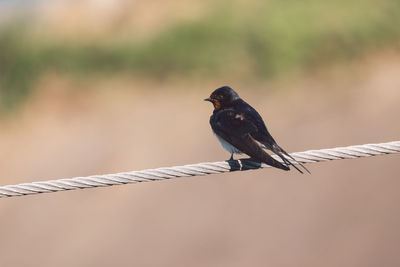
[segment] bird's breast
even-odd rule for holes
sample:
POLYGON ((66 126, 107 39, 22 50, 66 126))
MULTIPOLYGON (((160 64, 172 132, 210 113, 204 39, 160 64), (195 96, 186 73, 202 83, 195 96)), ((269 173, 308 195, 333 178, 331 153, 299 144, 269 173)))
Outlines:
POLYGON ((226 150, 230 153, 242 154, 242 152, 225 140, 220 136, 213 131, 214 134, 217 138, 221 144, 224 149, 226 150))

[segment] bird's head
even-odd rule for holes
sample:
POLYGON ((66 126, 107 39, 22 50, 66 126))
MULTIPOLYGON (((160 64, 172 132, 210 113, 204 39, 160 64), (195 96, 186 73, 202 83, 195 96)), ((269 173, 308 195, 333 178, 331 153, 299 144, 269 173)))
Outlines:
POLYGON ((238 95, 233 89, 228 86, 224 86, 217 89, 211 94, 209 98, 204 99, 204 100, 213 103, 215 109, 217 110, 222 108, 231 106, 234 101, 239 99, 238 95))

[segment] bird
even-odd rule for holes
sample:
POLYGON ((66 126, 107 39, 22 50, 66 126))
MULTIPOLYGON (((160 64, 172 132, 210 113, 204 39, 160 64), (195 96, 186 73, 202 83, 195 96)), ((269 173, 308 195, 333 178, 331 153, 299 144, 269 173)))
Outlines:
POLYGON ((247 103, 229 86, 223 86, 211 92, 211 96, 203 100, 213 103, 214 109, 209 121, 213 132, 222 145, 231 155, 229 161, 233 161, 233 154, 247 154, 252 160, 265 163, 276 168, 287 171, 292 166, 303 175, 303 171, 292 163, 289 158, 300 165, 306 172, 311 173, 305 166, 296 160, 281 147, 277 143, 271 135, 259 113, 251 106, 247 103), (282 159, 282 163, 276 160, 263 149, 268 149, 277 155, 282 159))

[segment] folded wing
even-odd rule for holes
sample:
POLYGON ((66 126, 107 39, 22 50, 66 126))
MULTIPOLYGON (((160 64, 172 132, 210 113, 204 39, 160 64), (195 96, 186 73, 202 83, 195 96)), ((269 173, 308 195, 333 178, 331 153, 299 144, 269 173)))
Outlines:
POLYGON ((228 109, 214 114, 210 121, 211 126, 214 132, 237 149, 248 155, 255 160, 283 170, 289 170, 289 167, 277 161, 264 151, 260 145, 252 136, 252 133, 257 133, 257 127, 249 120, 245 119, 245 114, 236 112, 228 109))

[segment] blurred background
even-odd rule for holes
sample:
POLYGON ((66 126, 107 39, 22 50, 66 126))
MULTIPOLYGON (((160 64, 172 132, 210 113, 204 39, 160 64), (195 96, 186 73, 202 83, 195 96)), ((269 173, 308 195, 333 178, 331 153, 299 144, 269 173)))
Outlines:
MULTIPOLYGON (((209 1, 145 0, 61 0, 45 1, 1 0, 0 6, 0 185, 222 160, 230 158, 211 133, 208 122, 213 106, 203 101, 217 86, 230 85, 260 112, 277 142, 289 152, 332 147, 399 140, 400 132, 400 2, 396 0, 339 0, 335 1, 253 0, 209 1)), ((398 205, 400 200, 399 155, 309 165, 312 176, 270 169, 131 185, 48 194, 0 200, 0 259, 3 266, 399 266, 400 216, 398 205)))

